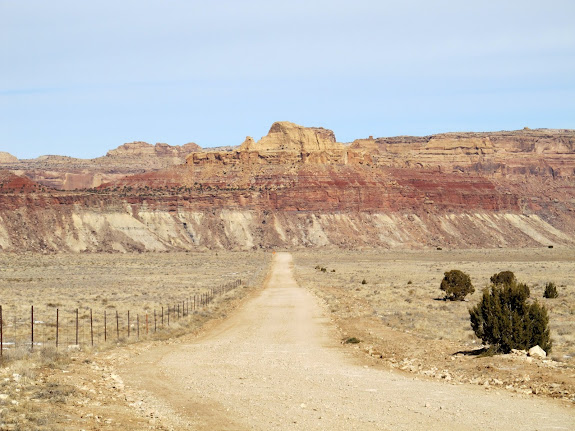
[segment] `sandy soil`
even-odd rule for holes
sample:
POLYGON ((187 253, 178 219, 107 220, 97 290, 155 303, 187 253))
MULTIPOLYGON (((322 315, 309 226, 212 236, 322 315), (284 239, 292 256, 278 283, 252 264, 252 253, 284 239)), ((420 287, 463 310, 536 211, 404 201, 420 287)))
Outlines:
POLYGON ((177 343, 138 352, 138 356, 124 363, 119 372, 124 384, 137 392, 137 405, 142 411, 153 410, 156 414, 170 419, 176 429, 235 430, 303 429, 308 430, 338 429, 345 430, 428 430, 497 429, 516 430, 574 429, 575 413, 571 405, 554 400, 496 391, 488 392, 476 386, 456 385, 423 379, 384 370, 376 360, 343 345, 328 311, 313 294, 298 285, 294 278, 291 254, 277 254, 265 289, 230 317, 198 338, 188 337, 177 343))
POLYGON ((355 347, 390 367, 434 379, 478 385, 488 390, 506 390, 518 393, 558 398, 575 401, 575 273, 573 269, 575 250, 564 248, 527 249, 395 251, 353 251, 325 250, 320 253, 300 250, 294 254, 294 269, 297 281, 317 295, 327 309, 343 337, 355 337, 363 341, 355 347), (478 357, 472 354, 482 346, 470 327, 468 308, 478 301, 492 274, 505 270, 512 270, 520 281, 528 283, 531 291, 531 300, 540 302, 548 309, 553 347, 550 358, 538 360, 522 355, 497 355, 493 357, 478 357), (463 302, 441 300, 443 293, 438 289, 444 272, 453 269, 460 269, 470 275, 476 291, 463 302), (556 282, 560 296, 555 299, 543 299, 544 284, 550 281, 556 282))

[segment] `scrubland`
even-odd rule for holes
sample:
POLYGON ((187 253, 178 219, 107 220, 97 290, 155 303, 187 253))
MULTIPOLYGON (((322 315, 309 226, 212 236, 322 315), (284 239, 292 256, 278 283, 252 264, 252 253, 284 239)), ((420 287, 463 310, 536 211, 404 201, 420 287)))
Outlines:
POLYGON ((313 290, 325 303, 342 332, 342 338, 355 337, 362 340, 358 348, 383 359, 394 367, 430 376, 488 385, 510 386, 527 393, 544 393, 559 397, 573 398, 575 383, 575 250, 564 248, 540 248, 534 249, 454 250, 400 251, 393 250, 339 251, 301 251, 294 254, 296 276, 300 284, 313 290), (532 299, 545 305, 549 312, 553 349, 546 361, 534 361, 526 357, 497 356, 490 358, 479 358, 474 355, 481 346, 481 341, 475 337, 470 325, 468 309, 479 301, 483 290, 489 283, 490 276, 504 270, 513 271, 519 281, 529 284, 532 299), (445 271, 459 269, 470 275, 476 291, 464 301, 445 301, 439 287, 445 271), (543 299, 544 284, 551 281, 558 285, 559 297, 554 299, 543 299))
MULTIPOLYGON (((395 251, 391 250, 302 250, 293 252, 295 276, 300 286, 311 290, 320 298, 340 332, 342 341, 355 337, 361 342, 348 346, 379 366, 417 374, 424 378, 482 385, 487 390, 509 390, 525 396, 535 394, 575 401, 575 249, 528 249, 395 251), (491 275, 508 269, 531 288, 531 299, 540 301, 549 311, 553 350, 546 361, 511 355, 479 358, 473 354, 480 346, 469 325, 468 308, 477 302, 491 275), (457 268, 469 274, 476 291, 463 302, 444 301, 439 287, 444 272, 457 268), (543 299, 544 285, 551 280, 558 286, 559 297, 554 299, 543 299)), ((5 346, 0 376, 0 429, 72 429, 96 427, 100 429, 140 429, 155 420, 139 410, 137 395, 127 391, 114 373, 115 364, 154 347, 158 343, 173 342, 173 336, 196 331, 212 319, 223 319, 253 289, 237 288, 182 320, 172 320, 170 328, 145 336, 143 316, 148 315, 150 328, 153 313, 237 279, 243 280, 243 286, 262 287, 272 253, 208 251, 200 253, 86 254, 0 254, 0 303, 3 307, 5 346), (127 330, 126 311, 140 319, 140 339, 147 342, 136 344, 135 321, 131 321, 132 336, 116 338, 113 317, 110 341, 103 343, 101 329, 96 332, 95 348, 90 346, 86 324, 91 309, 95 320, 100 319, 104 309, 110 317, 119 311, 121 330, 127 330), (50 323, 57 308, 63 317, 59 350, 54 347, 54 325, 50 323), (29 355, 30 305, 34 305, 36 326, 35 352, 29 355), (74 313, 78 308, 80 316, 80 350, 74 347, 74 313), (21 330, 22 340, 15 345, 10 344, 13 329, 21 330), (18 316, 16 329, 12 325, 14 315, 18 316)))

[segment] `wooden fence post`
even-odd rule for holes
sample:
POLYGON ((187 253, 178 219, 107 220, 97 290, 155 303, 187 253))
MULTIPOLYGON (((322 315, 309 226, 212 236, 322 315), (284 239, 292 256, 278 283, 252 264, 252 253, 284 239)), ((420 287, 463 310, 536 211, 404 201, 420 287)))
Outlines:
POLYGON ((0 305, 0 357, 3 356, 3 320, 2 309, 2 305, 0 305))
POLYGON ((116 320, 117 336, 117 340, 119 340, 119 319, 118 312, 116 309, 116 320))
POLYGON ((104 340, 106 343, 107 339, 107 325, 106 310, 104 310, 104 340))
POLYGON ((127 336, 129 339, 130 335, 130 312, 128 309, 127 316, 127 322, 128 326, 127 331, 127 336))

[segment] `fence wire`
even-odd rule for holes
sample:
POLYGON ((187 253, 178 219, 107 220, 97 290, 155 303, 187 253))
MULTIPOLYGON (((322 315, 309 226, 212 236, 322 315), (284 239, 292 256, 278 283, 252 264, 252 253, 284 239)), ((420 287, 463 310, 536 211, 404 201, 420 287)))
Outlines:
POLYGON ((25 310, 21 307, 4 307, 0 304, 0 356, 21 349, 32 352, 36 349, 51 347, 58 349, 92 346, 96 347, 108 343, 115 343, 140 339, 173 326, 183 319, 187 319, 208 306, 218 297, 242 285, 242 280, 238 279, 234 281, 206 291, 194 294, 173 303, 159 304, 151 309, 99 309, 87 307, 72 309, 63 309, 51 306, 39 307, 31 306, 25 310))

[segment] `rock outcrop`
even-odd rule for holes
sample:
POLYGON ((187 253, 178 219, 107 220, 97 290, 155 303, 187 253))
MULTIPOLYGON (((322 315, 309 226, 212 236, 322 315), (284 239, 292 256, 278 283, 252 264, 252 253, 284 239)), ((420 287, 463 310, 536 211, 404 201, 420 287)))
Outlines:
MULTIPOLYGON (((436 169, 445 172, 457 171, 462 172, 473 172, 495 177, 500 176, 527 175, 561 177, 569 178, 575 176, 575 130, 538 129, 534 130, 527 129, 519 131, 479 133, 452 133, 423 137, 375 138, 375 145, 370 146, 374 161, 379 166, 388 166, 406 168, 420 168, 436 169)), ((351 144, 352 149, 365 146, 365 140, 358 140, 351 144)))
POLYGON ((333 131, 324 128, 304 127, 288 122, 276 122, 271 127, 268 134, 256 142, 251 137, 247 137, 245 141, 237 148, 230 151, 208 151, 193 153, 187 158, 187 163, 193 165, 218 164, 230 165, 237 164, 298 164, 302 163, 323 164, 345 164, 371 161, 369 154, 364 151, 348 148, 343 144, 337 143, 333 131))
POLYGON ((106 157, 114 159, 127 158, 133 161, 149 158, 154 159, 158 159, 175 158, 180 164, 191 152, 200 151, 201 147, 194 143, 189 143, 182 146, 173 146, 163 143, 158 143, 154 145, 139 141, 137 142, 127 143, 120 146, 113 150, 108 151, 106 157))
POLYGON ((18 158, 9 153, 5 152, 0 152, 0 163, 16 163, 18 162, 18 158))
MULTIPOLYGON (((332 131, 320 128, 307 128, 284 122, 273 124, 268 135, 256 142, 248 137, 241 146, 191 152, 185 164, 123 176, 93 189, 74 191, 50 191, 23 178, 11 176, 0 190, 0 246, 3 250, 72 251, 188 250, 207 247, 236 249, 304 247, 465 248, 474 247, 575 246, 575 131, 527 130, 511 132, 446 134, 423 137, 367 138, 347 144, 338 143, 332 131)), ((123 158, 130 161, 156 160, 158 152, 173 158, 174 150, 162 146, 132 143, 111 152, 101 160, 123 158)), ((67 159, 50 157, 43 160, 53 166, 67 163, 67 159)))
POLYGON ((99 186, 104 183, 113 181, 126 176, 135 174, 163 169, 184 163, 186 158, 190 153, 202 149, 194 143, 189 143, 182 146, 172 146, 160 143, 153 145, 143 142, 134 142, 125 144, 108 152, 106 156, 93 159, 79 159, 65 156, 47 155, 32 159, 19 160, 7 153, 0 153, 0 169, 8 169, 18 175, 27 177, 33 181, 48 187, 63 190, 85 189, 99 186))

